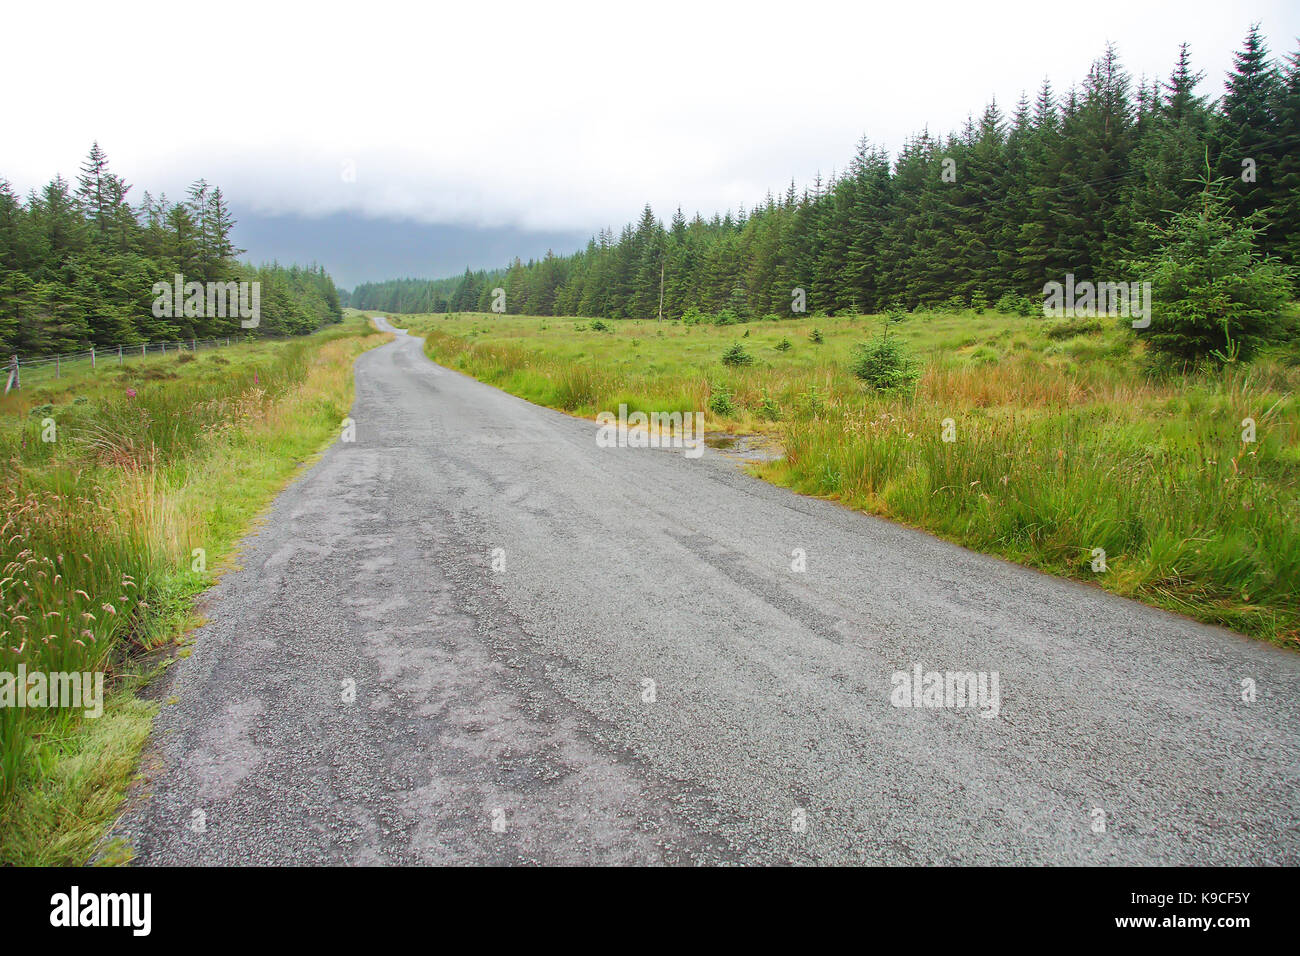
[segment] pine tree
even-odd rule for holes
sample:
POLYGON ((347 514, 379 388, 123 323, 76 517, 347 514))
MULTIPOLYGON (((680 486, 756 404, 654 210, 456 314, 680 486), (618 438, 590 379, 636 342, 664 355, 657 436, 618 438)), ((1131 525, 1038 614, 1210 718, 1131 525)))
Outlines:
POLYGON ((664 231, 649 204, 646 204, 636 230, 631 256, 631 264, 635 271, 627 313, 634 318, 654 318, 658 311, 661 270, 666 269, 664 231))
POLYGON ((1213 180, 1208 165, 1196 205, 1177 214, 1167 227, 1159 229, 1159 245, 1153 258, 1136 263, 1138 272, 1152 283, 1150 299, 1152 310, 1150 326, 1137 333, 1156 352, 1180 361, 1236 361, 1250 359, 1260 348, 1281 340, 1286 332, 1283 314, 1289 291, 1287 270, 1276 259, 1262 255, 1257 248, 1259 213, 1246 220, 1237 217, 1230 205, 1224 180, 1213 180))
POLYGON ((107 156, 96 141, 92 145, 86 160, 82 165, 76 192, 76 198, 85 215, 95 227, 101 238, 106 235, 111 224, 110 209, 110 188, 107 156))
POLYGON ((236 224, 220 187, 213 187, 206 197, 205 206, 205 214, 202 221, 203 241, 210 253, 214 266, 214 274, 210 277, 218 279, 224 278, 237 256, 241 255, 245 250, 236 248, 230 238, 231 232, 236 224))
POLYGON ((1022 94, 1006 139, 1000 197, 996 202, 998 208, 991 213, 991 242, 994 250, 997 274, 1002 278, 1001 287, 1005 292, 1024 293, 1031 289, 1030 277, 1026 274, 1020 248, 1020 228, 1030 214, 1031 153, 1033 146, 1033 108, 1027 96, 1022 94))
POLYGON ((1188 45, 1182 43, 1176 69, 1163 87, 1163 97, 1157 95, 1139 126, 1130 162, 1130 176, 1124 187, 1124 217, 1133 227, 1129 248, 1138 257, 1148 257, 1154 250, 1149 243, 1150 232, 1135 229, 1140 222, 1162 223, 1189 206, 1198 195, 1199 172, 1203 170, 1210 115, 1204 99, 1195 92, 1204 75, 1192 70, 1188 45))
MULTIPOLYGON (((1267 47, 1256 23, 1249 31, 1242 50, 1236 52, 1234 70, 1228 77, 1214 136, 1219 158, 1219 173, 1232 184, 1232 204, 1238 215, 1244 218, 1267 209, 1276 190, 1275 179, 1278 153, 1276 108, 1281 98, 1282 84, 1276 67, 1269 61, 1267 47)), ((1266 249, 1276 245, 1280 239, 1274 231, 1267 230, 1263 239, 1266 249)))
POLYGON ((1133 105, 1129 96, 1130 78, 1120 65, 1116 48, 1111 44, 1093 67, 1085 82, 1079 130, 1078 171, 1080 181, 1075 201, 1088 236, 1096 239, 1084 248, 1082 273, 1096 275, 1116 271, 1126 256, 1131 234, 1130 225, 1122 214, 1124 181, 1133 144, 1133 105))
POLYGON ((1293 278, 1300 282, 1300 50, 1296 50, 1287 60, 1275 110, 1277 159, 1269 197, 1273 235, 1273 249, 1285 263, 1292 267, 1293 278))

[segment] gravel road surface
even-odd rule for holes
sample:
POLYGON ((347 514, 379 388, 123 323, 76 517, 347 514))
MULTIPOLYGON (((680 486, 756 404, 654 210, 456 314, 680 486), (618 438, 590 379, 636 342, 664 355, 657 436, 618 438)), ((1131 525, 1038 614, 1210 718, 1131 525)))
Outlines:
POLYGON ((170 669, 139 786, 116 829, 145 863, 471 863, 1300 864, 1300 655, 956 547, 925 534, 761 483, 718 452, 597 446, 595 424, 532 405, 428 361, 417 338, 404 335, 358 358, 354 441, 341 440, 282 494, 210 597, 191 655, 170 669), (963 700, 941 675, 975 673, 986 693, 963 700), (939 706, 898 706, 917 689, 939 706))

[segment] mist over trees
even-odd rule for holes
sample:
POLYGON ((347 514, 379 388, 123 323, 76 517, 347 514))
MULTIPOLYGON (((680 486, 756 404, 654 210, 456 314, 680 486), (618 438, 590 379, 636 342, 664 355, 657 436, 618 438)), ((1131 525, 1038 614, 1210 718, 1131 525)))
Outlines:
POLYGON ((1257 28, 1251 28, 1219 99, 1209 100, 1185 44, 1167 79, 1136 83, 1123 68, 1115 46, 1107 47, 1079 88, 1056 92, 1048 83, 1006 111, 994 102, 949 137, 917 132, 894 158, 864 138, 846 170, 799 192, 793 184, 748 211, 688 219, 679 208, 665 225, 647 204, 636 224, 599 232, 580 252, 434 281, 407 279, 358 285, 348 300, 356 308, 409 312, 489 311, 494 287, 505 288, 507 313, 649 319, 658 314, 661 279, 664 317, 679 318, 689 309, 730 310, 741 318, 790 314, 793 288, 805 289, 808 312, 858 312, 1041 297, 1044 283, 1072 272, 1078 281, 1133 279, 1131 265, 1154 256, 1153 231, 1140 223, 1169 224, 1201 196, 1208 162, 1214 175, 1228 180, 1227 211, 1239 219, 1256 216, 1259 248, 1290 266, 1300 265, 1300 51, 1273 61, 1257 28))
POLYGON ((97 143, 93 145, 74 184, 59 177, 21 201, 7 181, 0 179, 0 353, 43 354, 130 343, 235 335, 303 334, 342 317, 338 292, 323 268, 243 265, 229 235, 235 223, 221 188, 196 180, 183 200, 173 203, 145 192, 136 206, 127 197, 133 188, 110 170, 107 156, 97 143), (261 281, 260 324, 255 329, 243 329, 233 310, 224 318, 154 316, 155 282, 171 283, 177 273, 194 282, 261 281))

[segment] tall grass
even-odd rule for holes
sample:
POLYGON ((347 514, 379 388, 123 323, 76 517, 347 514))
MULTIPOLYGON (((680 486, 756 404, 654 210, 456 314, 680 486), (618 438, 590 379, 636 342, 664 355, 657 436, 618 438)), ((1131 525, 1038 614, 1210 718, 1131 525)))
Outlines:
POLYGON ((210 583, 218 560, 296 463, 335 436, 351 393, 351 361, 358 351, 383 339, 355 324, 302 340, 231 348, 204 361, 158 360, 10 397, 0 424, 0 671, 104 672, 117 704, 94 728, 77 712, 0 707, 0 862, 83 862, 97 828, 116 801, 103 786, 121 787, 148 725, 147 714, 124 693, 122 680, 137 670, 138 654, 171 639, 188 612, 188 598, 210 583), (212 565, 196 569, 192 555, 201 547, 212 565), (85 752, 91 739, 111 766, 85 752), (46 441, 49 419, 55 421, 54 441, 46 441), (130 740, 114 739, 114 726, 130 740))
POLYGON ((988 404, 983 382, 968 394, 926 386, 915 396, 866 402, 861 418, 816 418, 791 422, 783 436, 788 457, 771 472, 798 490, 823 495, 936 532, 968 546, 1083 579, 1249 632, 1278 639, 1296 639, 1300 548, 1296 512, 1296 467, 1287 457, 1296 440, 1295 422, 1283 419, 1280 404, 1268 394, 1242 395, 1229 380, 1182 382, 1176 395, 1170 386, 1135 389, 1126 402, 1116 399, 1123 387, 1091 400, 1064 401, 1074 389, 1070 382, 1045 383, 1017 394, 1039 393, 1043 405, 988 404), (1241 419, 1259 415, 1257 444, 1241 442, 1241 419), (942 419, 953 418, 955 441, 943 442, 942 419), (1106 571, 1093 571, 1098 548, 1104 551, 1106 571))

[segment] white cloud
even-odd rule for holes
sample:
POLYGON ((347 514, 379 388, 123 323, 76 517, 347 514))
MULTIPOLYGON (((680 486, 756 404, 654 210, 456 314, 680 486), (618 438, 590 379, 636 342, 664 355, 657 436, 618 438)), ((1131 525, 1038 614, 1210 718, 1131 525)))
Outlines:
POLYGON ((1250 22, 1261 20, 1276 55, 1294 51, 1300 8, 1290 3, 1171 2, 1142 4, 1104 0, 1069 7, 1046 2, 920 4, 667 2, 641 8, 601 3, 323 3, 299 6, 237 1, 199 9, 173 3, 29 4, 9 10, 0 79, 7 91, 0 173, 25 192, 60 172, 70 179, 93 138, 136 189, 179 195, 189 180, 203 176, 258 211, 318 214, 343 211, 437 222, 584 230, 631 220, 647 200, 665 217, 676 205, 705 212, 751 204, 796 178, 801 184, 848 162, 863 132, 894 152, 920 126, 947 133, 996 96, 1005 113, 1047 75, 1059 91, 1077 82, 1110 39, 1134 76, 1166 76, 1184 39, 1214 96, 1250 22), (342 176, 344 162, 355 163, 355 182, 342 176))

